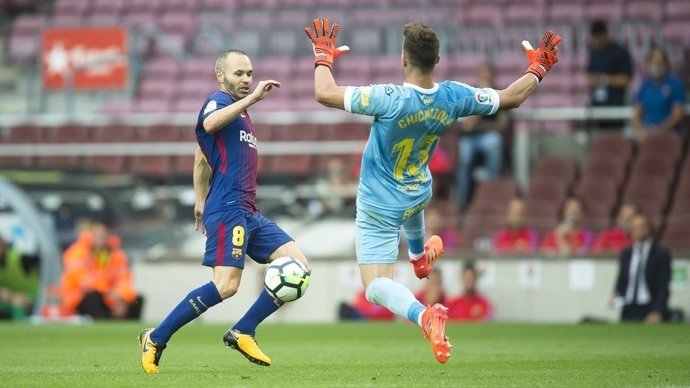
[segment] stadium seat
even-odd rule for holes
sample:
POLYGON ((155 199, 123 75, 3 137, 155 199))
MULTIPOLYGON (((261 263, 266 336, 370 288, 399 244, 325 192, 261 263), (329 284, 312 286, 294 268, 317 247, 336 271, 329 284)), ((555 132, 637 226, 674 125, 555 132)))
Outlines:
POLYGON ((460 10, 461 12, 456 13, 456 16, 463 16, 464 22, 470 25, 493 26, 500 26, 503 20, 503 13, 501 5, 482 2, 479 3, 474 3, 467 6, 460 10))
POLYGON ((176 80, 181 70, 181 66, 179 61, 171 57, 164 56, 162 57, 156 57, 149 59, 146 63, 140 79, 144 80, 161 79, 171 83, 176 80))
POLYGON ((173 157, 172 173, 176 175, 187 175, 191 177, 194 166, 194 155, 177 155, 173 157))
POLYGON ((95 0, 91 2, 91 14, 106 14, 117 15, 121 13, 125 8, 125 0, 95 0))
POLYGON ((70 15, 79 16, 87 14, 90 4, 90 2, 81 0, 59 0, 55 2, 53 10, 53 15, 70 15))
POLYGON ((322 126, 322 129, 325 133, 325 140, 335 141, 336 140, 367 140, 369 136, 370 125, 365 123, 343 123, 339 124, 329 125, 322 126))
POLYGON ((274 126, 273 129, 273 141, 316 141, 321 139, 322 135, 321 127, 316 124, 294 124, 296 125, 274 126))
POLYGON ((140 129, 138 135, 138 140, 146 142, 174 142, 180 140, 180 127, 165 125, 154 125, 156 126, 145 127, 140 129))
POLYGON ((539 202, 542 201, 553 201, 558 203, 562 203, 568 192, 568 183, 560 179, 555 179, 546 177, 542 178, 534 177, 530 182, 526 196, 526 199, 539 202))
POLYGON ((300 36, 294 29, 287 29, 275 30, 271 29, 267 32, 268 38, 267 36, 268 49, 271 53, 290 57, 295 55, 298 49, 304 47, 301 34, 300 36))
POLYGON ((171 158, 168 156, 159 156, 138 155, 130 157, 130 172, 162 180, 168 176, 171 169, 171 158))
POLYGON ((517 184, 514 180, 507 178, 501 178, 497 179, 480 181, 474 193, 473 198, 483 201, 491 201, 499 203, 506 203, 511 199, 519 195, 519 189, 517 184))
POLYGON ((633 145, 631 141, 618 134, 601 134, 594 137, 591 144, 590 151, 590 157, 595 156, 602 156, 610 158, 620 158, 624 160, 629 160, 633 153, 633 145))
POLYGON ((313 166, 313 155, 265 155, 266 166, 265 173, 274 177, 280 177, 283 179, 288 179, 293 178, 297 180, 303 180, 311 175, 313 166))
POLYGON ((669 182, 672 180, 676 172, 676 164, 674 160, 672 160, 673 156, 668 154, 668 157, 664 157, 664 154, 657 154, 651 155, 647 154, 645 155, 641 155, 636 158, 631 170, 631 177, 639 175, 652 175, 665 178, 669 182))
POLYGON ((594 202, 591 203, 587 202, 584 218, 584 225, 595 232, 600 232, 610 227, 612 220, 613 207, 609 204, 594 202))
POLYGON ((128 126, 112 125, 110 126, 106 126, 98 127, 94 128, 93 133, 93 138, 95 142, 130 142, 135 140, 135 128, 128 126))
POLYGON ((577 174, 577 164, 575 159, 566 157, 553 157, 547 156, 535 160, 532 173, 532 179, 541 178, 545 178, 561 180, 566 183, 566 187, 570 187, 577 174))
POLYGON ((583 5, 576 2, 565 2, 563 3, 552 3, 547 14, 547 18, 551 23, 556 22, 571 22, 580 21, 584 19, 584 15, 585 11, 583 5))
POLYGON ((89 128, 78 124, 67 124, 55 127, 49 128, 48 127, 45 142, 65 143, 72 143, 91 142, 92 133, 89 128))
POLYGON ((611 180, 616 186, 620 186, 627 174, 627 160, 622 158, 615 158, 603 156, 592 155, 590 154, 586 161, 582 174, 582 178, 591 177, 597 177, 611 180))
POLYGON ((599 204, 610 209, 617 203, 619 191, 619 185, 614 181, 605 177, 591 176, 584 176, 578 183, 575 189, 575 194, 582 199, 588 208, 595 204, 599 204))
POLYGON ((623 199, 635 203, 638 201, 656 201, 665 203, 667 201, 669 192, 669 185, 670 183, 667 177, 662 177, 654 175, 633 175, 630 179, 623 191, 623 199))
POLYGON ((139 89, 138 96, 144 99, 169 99, 174 96, 176 83, 170 79, 144 78, 139 84, 139 89))
POLYGON ((40 143, 46 141, 46 131, 41 127, 30 125, 20 126, 10 127, 9 131, 4 140, 8 143, 40 143))
POLYGON ((673 252, 685 252, 690 251, 690 218, 686 218, 675 222, 670 222, 665 229, 662 238, 662 243, 673 252))
POLYGON ((690 17, 690 9, 686 0, 667 0, 664 10, 665 15, 665 19, 670 20, 678 20, 687 21, 690 17))
POLYGON ((638 20, 660 22, 663 16, 663 7, 658 3, 660 2, 633 0, 627 3, 625 11, 626 20, 638 20))
POLYGON ((682 153, 682 143, 678 135, 671 133, 666 133, 662 134, 655 134, 651 135, 643 142, 639 145, 639 154, 638 158, 643 155, 648 155, 650 156, 655 155, 661 158, 665 158, 670 157, 674 163, 679 159, 682 153))
POLYGON ((125 171, 125 157, 120 155, 115 155, 111 156, 87 156, 85 159, 84 164, 87 169, 92 169, 98 171, 110 173, 121 173, 125 171))
POLYGON ((531 199, 527 199, 526 204, 526 225, 535 229, 542 235, 543 235, 557 225, 559 217, 559 212, 563 202, 552 201, 554 200, 540 201, 531 199))
POLYGON ((588 4, 585 9, 585 16, 586 20, 594 20, 598 19, 602 17, 602 15, 606 15, 606 19, 612 22, 619 21, 623 19, 623 9, 618 3, 614 2, 605 2, 593 1, 588 4))

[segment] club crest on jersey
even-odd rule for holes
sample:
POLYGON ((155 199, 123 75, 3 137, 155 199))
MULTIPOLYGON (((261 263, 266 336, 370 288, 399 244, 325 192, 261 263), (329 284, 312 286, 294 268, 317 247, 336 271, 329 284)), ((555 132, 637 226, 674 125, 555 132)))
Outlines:
POLYGON ((481 104, 489 105, 493 105, 493 100, 491 94, 487 92, 483 91, 477 91, 475 94, 476 101, 481 104))
POLYGON ((240 248, 233 248, 231 254, 231 256, 235 259, 240 259, 242 256, 242 249, 240 248))
POLYGON ((255 136, 252 133, 241 130, 240 133, 240 141, 248 143, 249 147, 251 147, 255 149, 257 148, 257 140, 255 136))

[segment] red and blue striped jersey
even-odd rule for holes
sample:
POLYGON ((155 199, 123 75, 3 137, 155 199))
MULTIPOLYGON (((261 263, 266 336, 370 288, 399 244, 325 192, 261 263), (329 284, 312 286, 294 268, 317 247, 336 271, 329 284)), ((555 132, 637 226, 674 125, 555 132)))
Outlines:
POLYGON ((230 95, 222 91, 217 91, 207 98, 198 116, 196 128, 196 136, 201 149, 212 170, 210 188, 205 204, 204 213, 208 214, 233 208, 241 208, 253 213, 257 213, 256 200, 256 186, 258 154, 254 127, 249 116, 246 111, 215 133, 209 134, 203 129, 203 120, 215 111, 235 102, 230 95))

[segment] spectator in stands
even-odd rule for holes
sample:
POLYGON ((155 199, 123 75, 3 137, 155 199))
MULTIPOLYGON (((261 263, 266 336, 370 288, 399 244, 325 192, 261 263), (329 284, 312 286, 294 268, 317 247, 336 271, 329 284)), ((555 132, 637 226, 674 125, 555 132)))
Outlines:
POLYGON ((562 220, 556 228, 545 237, 541 247, 544 253, 563 255, 569 255, 579 253, 586 253, 590 250, 593 240, 593 236, 590 230, 582 225, 585 210, 585 206, 582 200, 576 197, 571 197, 566 200, 563 210, 562 220))
POLYGON ((386 308, 370 302, 366 299, 365 290, 361 290, 356 293, 353 302, 350 304, 344 302, 340 304, 339 311, 339 318, 342 320, 359 320, 382 321, 390 321, 395 319, 395 315, 386 308))
POLYGON ((621 320, 626 321, 643 321, 649 323, 658 323, 669 318, 669 310, 667 305, 669 297, 669 287, 671 271, 671 257, 670 252, 653 240, 651 227, 648 219, 645 215, 637 214, 632 221, 632 246, 624 250, 619 257, 619 270, 611 303, 612 307, 617 305, 622 306, 621 320))
POLYGON ((685 89, 681 79, 671 74, 670 63, 666 50, 662 47, 656 46, 650 52, 647 58, 647 73, 637 91, 634 104, 632 123, 637 139, 642 142, 652 133, 660 133, 676 131, 680 130, 680 125, 684 117, 685 89))
POLYGON ((426 282, 424 287, 420 291, 415 294, 416 299, 425 305, 430 306, 439 303, 446 305, 446 296, 443 285, 442 276, 442 270, 438 267, 434 267, 426 282))
POLYGON ((593 253, 608 253, 619 252, 631 244, 630 236, 632 221, 637 213, 635 205, 628 203, 624 203, 619 209, 615 224, 613 228, 601 232, 593 245, 592 250, 593 253))
POLYGON ((426 238, 429 238, 433 235, 438 235, 444 243, 444 251, 454 251, 458 249, 460 244, 460 239, 457 231, 449 225, 449 217, 442 212, 441 208, 434 206, 430 206, 425 209, 424 217, 425 219, 425 228, 426 238))
POLYGON ((61 278, 60 291, 63 313, 67 315, 75 314, 88 315, 95 319, 136 319, 140 318, 142 304, 142 298, 137 295, 133 284, 127 256, 120 246, 120 241, 119 237, 111 233, 105 224, 98 222, 94 222, 87 231, 80 234, 77 240, 66 251, 63 258, 64 271, 61 278))
POLYGON ((461 279, 463 286, 463 291, 460 296, 448 302, 448 315, 450 320, 473 321, 486 321, 491 318, 492 308, 490 301, 478 292, 476 287, 479 276, 478 272, 473 261, 469 261, 464 264, 461 273, 461 279))
MULTIPOLYGON (((633 73, 633 66, 630 54, 626 48, 613 40, 609 34, 606 22, 602 20, 596 20, 590 25, 591 43, 587 72, 588 82, 591 93, 591 105, 595 107, 602 106, 606 107, 626 105, 626 95, 633 73)), ((601 120, 593 124, 599 129, 622 129, 625 121, 617 119, 615 120, 601 120)))
POLYGON ((24 320, 30 313, 39 288, 39 278, 38 273, 39 261, 38 257, 24 254, 18 249, 14 247, 0 236, 0 319, 24 320))
MULTIPOLYGON (((510 124, 510 114, 506 111, 498 111, 494 114, 486 116, 470 116, 464 119, 460 127, 459 142, 459 163, 457 177, 458 190, 461 206, 468 206, 473 188, 472 172, 477 156, 483 155, 486 166, 484 179, 496 178, 500 175, 503 165, 503 135, 507 130, 510 124)), ((478 87, 485 87, 490 88, 494 87, 494 70, 490 65, 486 64, 479 68, 478 79, 478 87)))
POLYGON ((308 210, 310 215, 314 217, 320 217, 328 214, 337 215, 342 215, 349 206, 353 205, 356 194, 357 184, 351 177, 342 159, 336 158, 328 160, 325 171, 321 176, 317 177, 314 183, 314 191, 317 198, 312 199, 308 204, 308 210))
POLYGON ((538 245, 538 235, 535 229, 530 228, 525 225, 526 217, 526 204, 524 200, 520 198, 514 198, 509 202, 506 213, 506 221, 505 226, 494 235, 492 244, 494 252, 498 254, 522 254, 531 253, 535 251, 538 245))

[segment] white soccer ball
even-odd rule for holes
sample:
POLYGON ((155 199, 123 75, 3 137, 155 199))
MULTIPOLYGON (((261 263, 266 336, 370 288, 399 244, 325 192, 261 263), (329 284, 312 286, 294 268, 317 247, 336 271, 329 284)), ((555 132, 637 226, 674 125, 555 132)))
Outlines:
POLYGON ((281 257, 269 263, 266 269, 264 277, 264 284, 267 291, 272 294, 275 298, 284 302, 291 302, 303 296, 309 286, 310 275, 306 267, 299 261, 291 257, 281 257))

